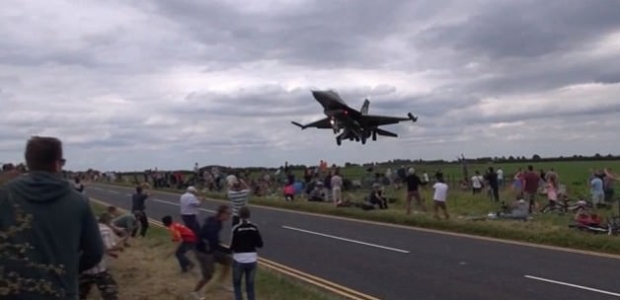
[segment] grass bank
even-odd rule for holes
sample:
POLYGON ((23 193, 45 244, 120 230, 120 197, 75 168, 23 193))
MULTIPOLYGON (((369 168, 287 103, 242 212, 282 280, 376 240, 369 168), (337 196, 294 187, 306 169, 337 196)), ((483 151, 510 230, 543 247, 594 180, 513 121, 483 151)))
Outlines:
MULTIPOLYGON (((328 203, 307 202, 300 200, 293 202, 286 202, 280 197, 252 197, 250 203, 256 205, 280 208, 359 219, 417 227, 442 230, 459 233, 548 245, 615 254, 620 254, 620 238, 597 235, 573 231, 567 227, 572 218, 572 214, 560 215, 555 214, 541 215, 534 215, 535 219, 529 222, 525 222, 502 220, 472 221, 468 217, 485 215, 489 212, 497 210, 497 205, 491 201, 484 195, 472 195, 468 192, 454 191, 450 193, 449 206, 452 220, 436 220, 428 214, 415 214, 411 216, 405 216, 403 206, 404 191, 391 191, 392 195, 398 200, 387 210, 363 211, 356 208, 337 208, 328 203)), ((208 193, 204 196, 215 199, 226 200, 225 193, 208 193)), ((512 200, 515 196, 507 189, 502 192, 502 199, 512 200)), ((428 199, 432 196, 430 190, 426 190, 422 192, 424 198, 428 199)), ((348 194, 347 197, 355 199, 363 196, 358 194, 348 194)), ((180 193, 180 191, 171 189, 161 190, 173 193, 180 193)), ((611 211, 598 211, 602 215, 611 214, 611 211)), ((134 185, 120 183, 115 185, 131 187, 134 185)))
MULTIPOLYGON (((198 269, 186 274, 181 274, 175 257, 165 257, 174 250, 167 231, 161 228, 150 227, 147 239, 131 239, 131 247, 127 248, 120 254, 118 259, 109 259, 112 273, 120 287, 119 299, 134 299, 138 300, 161 299, 185 299, 200 277, 198 269)), ((257 299, 288 300, 292 299, 309 300, 326 300, 339 299, 308 285, 259 266, 256 279, 257 299)), ((208 299, 218 300, 231 299, 232 293, 213 288, 207 292, 208 299)), ((97 203, 92 203, 93 210, 98 214, 106 208, 97 203)), ((98 291, 94 288, 89 299, 100 299, 98 291)), ((217 279, 220 273, 216 273, 213 284, 217 279)), ((226 284, 231 282, 227 279, 226 284)))

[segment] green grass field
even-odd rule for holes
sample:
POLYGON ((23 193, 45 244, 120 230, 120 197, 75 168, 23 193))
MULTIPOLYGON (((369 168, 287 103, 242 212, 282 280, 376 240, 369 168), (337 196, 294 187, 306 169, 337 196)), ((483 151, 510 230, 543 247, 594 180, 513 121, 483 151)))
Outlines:
MULTIPOLYGON (((179 268, 174 255, 166 258, 166 255, 174 251, 169 234, 165 229, 151 226, 146 239, 136 240, 131 240, 132 246, 121 253, 118 260, 112 260, 112 272, 120 286, 120 299, 184 299, 191 290, 199 278, 197 273, 179 275, 179 268)), ((332 300, 339 299, 313 287, 284 276, 265 268, 260 267, 255 280, 257 299, 289 300, 293 298, 303 300, 332 300)), ((231 293, 212 288, 207 294, 208 299, 220 300, 231 299, 231 293)), ((97 203, 91 203, 96 214, 103 212, 105 208, 97 203)), ((90 299, 99 299, 97 291, 92 291, 90 299)), ((216 273, 214 281, 220 276, 216 273)), ((231 280, 227 279, 226 283, 230 284, 231 280)), ((187 257, 192 258, 191 252, 187 257)))
MULTIPOLYGON (((598 236, 574 231, 568 227, 574 215, 542 214, 534 214, 534 220, 527 222, 501 220, 473 221, 468 217, 481 216, 498 210, 498 205, 490 200, 486 195, 473 195, 468 191, 461 191, 458 186, 452 185, 448 201, 451 220, 434 220, 430 214, 416 214, 409 216, 404 215, 404 190, 387 189, 386 194, 397 199, 387 211, 363 211, 357 208, 336 208, 332 204, 308 202, 301 200, 286 203, 280 195, 264 197, 252 197, 250 202, 254 204, 275 207, 383 222, 423 227, 500 238, 620 254, 620 239, 616 237, 598 236)), ((620 170, 620 161, 585 161, 583 162, 572 162, 516 163, 492 164, 496 168, 502 168, 509 179, 519 167, 526 168, 528 164, 532 164, 536 170, 542 169, 546 170, 553 169, 559 174, 561 184, 567 185, 568 195, 589 195, 587 180, 591 169, 611 168, 615 170, 620 170)), ((456 163, 447 165, 413 166, 421 172, 425 169, 431 175, 440 168, 446 176, 461 178, 462 167, 456 163)), ((346 178, 355 179, 364 175, 366 168, 359 167, 341 168, 342 173, 346 178)), ((501 190, 501 199, 511 203, 517 195, 508 187, 501 190)), ((357 192, 353 193, 345 193, 345 197, 351 200, 361 200, 368 192, 357 192)), ((470 174, 477 170, 483 172, 490 164, 468 165, 470 174)), ((597 213, 607 217, 618 211, 615 207, 613 210, 598 210, 597 213)), ((225 193, 207 193, 206 196, 218 199, 225 199, 225 193)), ((430 189, 425 189, 422 194, 428 204, 432 194, 430 189)), ((378 172, 384 172, 386 167, 374 169, 378 172)), ((541 198, 541 206, 547 202, 541 198)), ((180 192, 177 190, 167 190, 171 192, 180 192)), ((123 185, 133 186, 128 182, 123 185)))

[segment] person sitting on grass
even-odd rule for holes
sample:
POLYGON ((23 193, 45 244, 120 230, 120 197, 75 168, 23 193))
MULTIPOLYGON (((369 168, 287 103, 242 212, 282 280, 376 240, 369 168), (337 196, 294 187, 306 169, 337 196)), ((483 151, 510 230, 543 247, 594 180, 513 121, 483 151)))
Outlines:
POLYGON ((197 238, 193 230, 179 223, 173 221, 172 217, 168 215, 162 218, 162 222, 165 227, 169 229, 172 237, 172 241, 178 245, 176 248, 175 252, 170 254, 169 256, 175 255, 181 268, 181 272, 187 272, 194 267, 194 264, 186 257, 186 253, 194 249, 197 241, 197 238))
POLYGON ((286 201, 293 201, 295 197, 295 189, 293 184, 292 183, 288 183, 284 186, 283 191, 283 193, 286 201))
POLYGON ((434 215, 436 219, 440 219, 439 214, 439 210, 442 210, 445 218, 449 220, 449 215, 447 209, 447 205, 446 205, 448 190, 448 185, 444 181, 443 176, 437 176, 436 178, 437 182, 433 185, 434 191, 433 201, 434 203, 434 215))
POLYGON ((587 226, 599 226, 601 222, 601 217, 596 214, 591 212, 587 209, 585 201, 578 201, 584 203, 578 203, 578 208, 574 218, 575 222, 580 225, 587 226))
POLYGON ((260 233, 258 227, 249 221, 250 213, 249 207, 245 206, 240 209, 239 214, 241 223, 232 228, 232 235, 230 249, 233 255, 233 281, 235 300, 243 300, 241 287, 242 277, 245 277, 245 287, 247 300, 255 300, 254 282, 254 278, 256 274, 257 263, 258 257, 256 249, 263 247, 263 241, 260 233))
POLYGON ((501 211, 494 216, 489 215, 492 219, 496 217, 502 219, 521 220, 526 221, 529 216, 529 204, 522 198, 524 197, 517 196, 516 200, 509 206, 502 202, 501 211))
POLYGON ((376 183, 374 184, 373 185, 373 189, 370 194, 369 199, 370 204, 374 207, 375 205, 379 206, 380 209, 388 209, 387 200, 383 195, 382 192, 382 187, 380 184, 376 183))
MULTIPOLYGON (((105 256, 96 266, 81 273, 79 277, 79 300, 86 300, 93 285, 97 287, 103 300, 118 300, 118 286, 112 275, 108 271, 105 256)), ((122 245, 115 243, 113 230, 108 226, 112 220, 112 216, 107 213, 102 213, 99 218, 99 228, 105 249, 105 253, 110 256, 116 258, 118 257, 117 252, 123 250, 122 245)))
POLYGON ((308 195, 308 201, 312 201, 319 202, 325 201, 324 197, 323 196, 323 187, 322 183, 319 182, 318 184, 317 182, 308 195))
POLYGON ((233 261, 229 255, 230 250, 221 244, 219 235, 224 222, 228 221, 231 217, 231 210, 229 206, 220 204, 215 215, 207 218, 200 229, 199 238, 196 245, 195 257, 199 264, 201 270, 202 278, 199 280, 191 294, 196 299, 206 299, 199 294, 202 288, 210 281, 213 276, 215 263, 217 263, 223 267, 220 279, 220 287, 226 290, 231 290, 222 283, 228 276, 233 261))

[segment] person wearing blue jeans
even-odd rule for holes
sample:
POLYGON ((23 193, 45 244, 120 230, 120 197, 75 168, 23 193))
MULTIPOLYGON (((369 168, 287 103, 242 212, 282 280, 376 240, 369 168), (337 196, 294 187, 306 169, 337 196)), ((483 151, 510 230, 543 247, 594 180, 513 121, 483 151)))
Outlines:
POLYGON ((241 287, 242 281, 245 276, 245 286, 247 298, 249 300, 255 300, 254 282, 257 266, 257 262, 245 263, 241 263, 235 260, 233 263, 233 283, 235 298, 235 300, 243 300, 241 287))
POLYGON ((250 209, 246 206, 242 206, 239 211, 240 224, 235 225, 232 229, 232 235, 230 249, 233 255, 233 283, 235 300, 243 300, 241 285, 243 277, 245 277, 245 284, 247 300, 255 300, 254 281, 257 268, 257 263, 258 257, 256 248, 263 248, 263 242, 258 227, 249 221, 250 215, 250 209))

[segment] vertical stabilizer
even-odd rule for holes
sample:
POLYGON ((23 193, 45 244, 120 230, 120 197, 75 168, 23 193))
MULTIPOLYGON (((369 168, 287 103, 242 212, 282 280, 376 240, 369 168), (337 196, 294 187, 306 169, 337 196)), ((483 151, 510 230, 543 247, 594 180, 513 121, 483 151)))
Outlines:
POLYGON ((367 115, 368 113, 370 103, 371 102, 367 99, 366 98, 362 106, 360 111, 362 115, 367 115))

